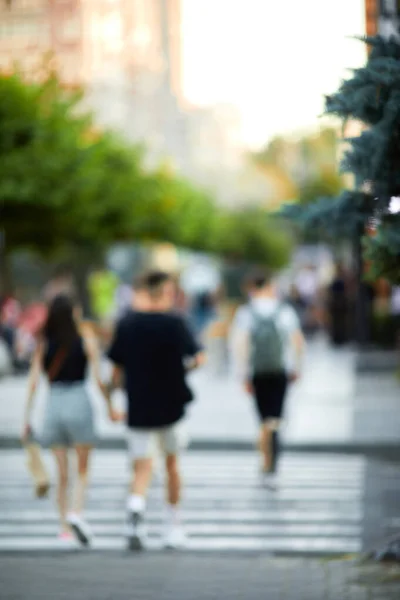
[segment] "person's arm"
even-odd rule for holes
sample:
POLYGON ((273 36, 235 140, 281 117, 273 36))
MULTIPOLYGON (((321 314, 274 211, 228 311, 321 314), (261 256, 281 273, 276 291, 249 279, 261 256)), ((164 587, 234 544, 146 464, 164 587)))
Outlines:
POLYGON ((41 340, 36 347, 33 355, 29 374, 27 398, 24 411, 23 429, 22 436, 23 440, 26 440, 30 432, 30 422, 34 399, 39 381, 42 369, 44 353, 44 345, 41 340))
POLYGON ((207 361, 207 357, 205 352, 201 350, 199 350, 195 355, 189 358, 185 361, 185 367, 188 372, 199 368, 204 365, 207 361))
POLYGON ((112 368, 111 376, 108 384, 107 385, 107 392, 110 397, 116 390, 122 388, 123 376, 123 369, 119 366, 114 364, 112 368))
POLYGON ((183 355, 185 367, 188 372, 196 369, 204 365, 207 359, 205 351, 197 341, 190 327, 184 319, 181 320, 181 331, 183 342, 183 355))
MULTIPOLYGON (((123 387, 124 363, 124 358, 125 352, 124 347, 123 320, 120 321, 115 330, 111 345, 106 355, 113 365, 110 379, 107 388, 108 396, 111 397, 114 391, 123 387)), ((125 420, 125 415, 121 414, 119 416, 119 420, 125 420)))
POLYGON ((96 337, 92 334, 85 332, 83 338, 85 349, 94 379, 102 394, 105 400, 109 417, 113 421, 118 421, 122 419, 122 416, 113 409, 111 397, 111 391, 110 386, 108 386, 102 381, 100 366, 100 355, 96 337))

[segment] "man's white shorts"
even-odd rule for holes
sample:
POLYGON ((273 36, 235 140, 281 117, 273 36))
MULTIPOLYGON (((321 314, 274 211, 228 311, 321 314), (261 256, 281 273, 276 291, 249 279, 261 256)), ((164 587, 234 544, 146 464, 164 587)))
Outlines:
POLYGON ((186 429, 181 421, 177 423, 167 427, 156 429, 129 428, 127 436, 129 454, 132 459, 151 458, 155 456, 160 452, 165 456, 178 454, 187 447, 188 441, 186 429))

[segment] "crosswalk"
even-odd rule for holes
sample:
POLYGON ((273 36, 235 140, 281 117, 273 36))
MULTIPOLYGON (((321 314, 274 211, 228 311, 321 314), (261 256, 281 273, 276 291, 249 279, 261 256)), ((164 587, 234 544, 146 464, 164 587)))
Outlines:
MULTIPOLYGON (((292 454, 288 453, 282 455, 276 490, 266 489, 259 478, 257 457, 252 452, 190 451, 182 460, 185 488, 182 512, 189 539, 186 551, 252 551, 336 554, 359 552, 361 548, 365 462, 364 458, 356 456, 292 454)), ((57 539, 58 523, 53 497, 45 500, 36 500, 33 495, 32 483, 26 470, 22 451, 3 450, 0 454, 0 552, 45 550, 54 551, 62 547, 57 539)), ((124 548, 124 510, 129 478, 127 457, 123 451, 97 451, 93 458, 90 487, 88 492, 86 516, 95 535, 93 548, 100 550, 116 550, 124 548)), ((165 511, 162 474, 158 471, 154 479, 148 503, 147 518, 150 548, 160 548, 165 511)), ((52 475, 55 471, 50 457, 46 455, 46 462, 52 475)))

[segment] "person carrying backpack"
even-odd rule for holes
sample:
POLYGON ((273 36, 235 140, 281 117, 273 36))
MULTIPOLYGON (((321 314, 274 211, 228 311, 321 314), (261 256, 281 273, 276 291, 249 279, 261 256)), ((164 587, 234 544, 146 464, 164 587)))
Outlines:
POLYGON ((282 416, 288 383, 297 380, 300 374, 300 366, 304 345, 304 339, 297 314, 291 306, 280 302, 272 277, 268 273, 260 272, 252 275, 247 282, 247 290, 251 299, 248 304, 238 309, 233 322, 231 333, 231 344, 232 354, 247 393, 254 397, 256 410, 260 423, 259 449, 262 461, 262 473, 266 483, 272 484, 276 470, 277 448, 277 434, 282 416))

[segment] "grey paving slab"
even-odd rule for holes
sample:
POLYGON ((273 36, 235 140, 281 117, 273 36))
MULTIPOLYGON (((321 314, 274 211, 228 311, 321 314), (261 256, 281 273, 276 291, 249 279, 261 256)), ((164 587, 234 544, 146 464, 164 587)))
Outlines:
POLYGON ((400 585, 397 571, 388 572, 376 567, 363 569, 351 562, 323 562, 314 560, 294 559, 276 559, 265 556, 203 556, 174 554, 166 555, 157 554, 132 557, 122 553, 118 555, 53 555, 39 554, 35 556, 0 556, 1 599, 16 600, 68 600, 73 596, 93 600, 257 600, 261 598, 271 600, 398 600, 400 585))
POLYGON ((364 473, 365 477, 365 502, 364 517, 365 521, 363 546, 368 550, 382 546, 382 541, 390 538, 394 535, 400 533, 400 455, 398 461, 391 463, 378 460, 371 460, 367 461, 364 473))

